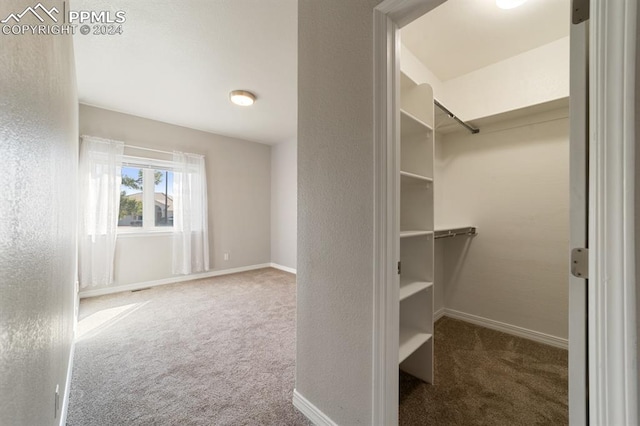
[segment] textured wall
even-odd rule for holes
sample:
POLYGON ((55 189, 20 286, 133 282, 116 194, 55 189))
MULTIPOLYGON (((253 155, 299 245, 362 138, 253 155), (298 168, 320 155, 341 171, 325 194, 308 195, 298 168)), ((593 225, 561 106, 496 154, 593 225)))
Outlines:
POLYGON ((296 268, 297 250, 297 141, 289 141, 272 146, 271 151, 271 262, 291 268, 296 268))
POLYGON ((441 148, 436 171, 437 198, 436 225, 476 226, 479 234, 471 239, 462 238, 445 241, 446 251, 444 262, 444 303, 447 308, 567 339, 568 331, 569 200, 569 125, 566 110, 556 111, 554 120, 550 114, 541 115, 541 122, 534 117, 527 118, 531 124, 524 125, 522 120, 505 122, 482 128, 480 134, 454 133, 440 138, 441 148))
MULTIPOLYGON (((77 101, 71 37, 65 36, 1 36, 0 61, 0 191, 2 198, 0 208, 0 425, 51 425, 59 423, 60 411, 54 419, 54 394, 56 385, 60 385, 60 407, 64 396, 73 334, 76 266, 76 189, 78 140, 77 101)), ((0 16, 21 12, 33 3, 28 1, 4 0, 0 5, 0 16)), ((47 2, 47 7, 56 6, 62 11, 62 1, 47 2)))
POLYGON ((298 281, 296 390, 338 424, 347 425, 370 424, 372 407, 373 207, 373 9, 379 0, 300 0, 299 4, 298 143, 298 281))
MULTIPOLYGON (((168 151, 178 150, 206 155, 209 225, 210 268, 218 270, 270 262, 270 192, 271 188, 270 167, 271 157, 269 146, 191 129, 84 105, 80 105, 80 134, 121 140, 128 144, 168 151), (224 252, 230 252, 229 261, 224 260, 224 252)), ((127 237, 117 239, 115 285, 122 285, 172 277, 171 266, 171 235, 127 237)), ((125 148, 125 154, 171 159, 172 156, 125 148)))

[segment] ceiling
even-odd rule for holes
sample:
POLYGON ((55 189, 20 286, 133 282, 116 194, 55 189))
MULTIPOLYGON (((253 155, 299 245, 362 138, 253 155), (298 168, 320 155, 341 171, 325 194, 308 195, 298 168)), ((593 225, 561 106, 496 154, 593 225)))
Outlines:
POLYGON ((123 10, 126 14, 122 35, 74 35, 79 100, 82 103, 196 129, 268 144, 274 144, 295 139, 297 130, 297 0, 181 0, 134 1, 130 0, 73 0, 72 10, 111 11, 123 10), (229 103, 228 94, 233 89, 249 90, 257 95, 257 101, 252 107, 240 107, 229 103))
POLYGON ((510 10, 504 10, 497 7, 494 0, 449 0, 437 8, 403 28, 401 35, 402 43, 442 81, 449 80, 559 39, 569 35, 570 23, 570 0, 529 0, 521 6, 510 10))
MULTIPOLYGON (((82 103, 196 129, 263 143, 274 144, 295 139, 297 130, 297 0, 185 0, 178 2, 174 0, 134 1, 130 0, 73 0, 73 10, 124 10, 127 18, 121 35, 78 35, 74 37, 79 98, 82 103), (236 89, 253 91, 259 99, 253 106, 245 108, 231 104, 228 99, 229 92, 236 89)), ((433 11, 403 28, 401 41, 443 82, 569 35, 569 0, 529 0, 522 6, 508 11, 495 7, 495 0, 449 0, 433 11)))

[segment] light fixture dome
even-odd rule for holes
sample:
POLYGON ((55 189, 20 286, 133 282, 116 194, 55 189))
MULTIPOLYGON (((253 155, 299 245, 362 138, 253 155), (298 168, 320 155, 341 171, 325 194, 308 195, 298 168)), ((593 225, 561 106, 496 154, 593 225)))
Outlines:
POLYGON ((230 92, 229 97, 231 102, 237 105, 244 106, 249 106, 253 104, 256 100, 256 96, 252 93, 248 91, 242 90, 235 90, 230 92))
POLYGON ((523 4, 528 0, 496 0, 496 4, 499 8, 504 9, 511 9, 515 8, 523 4))

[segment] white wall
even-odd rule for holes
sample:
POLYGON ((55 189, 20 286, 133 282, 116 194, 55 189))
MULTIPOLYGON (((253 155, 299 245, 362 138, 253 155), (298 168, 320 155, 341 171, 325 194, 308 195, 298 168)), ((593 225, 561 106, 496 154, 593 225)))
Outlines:
POLYGON ((400 55, 401 61, 401 71, 416 83, 421 84, 425 83, 430 85, 433 90, 433 94, 434 98, 446 104, 445 84, 423 63, 402 43, 400 55))
MULTIPOLYGON (((266 263, 270 263, 271 206, 270 202, 271 184, 271 159, 270 146, 195 130, 80 104, 80 133, 100 137, 121 140, 129 144, 168 151, 177 150, 205 155, 207 177, 209 224, 210 266, 213 271, 266 263), (229 261, 224 260, 224 252, 230 252, 229 261)), ((110 287, 114 288, 121 285, 171 278, 171 234, 158 236, 120 236, 117 241, 115 267, 115 282, 110 287)), ((138 150, 125 149, 125 153, 168 159, 172 157, 138 150)))
POLYGON ((478 235, 472 239, 456 238, 445 241, 444 275, 443 289, 446 308, 566 339, 568 334, 569 211, 569 134, 568 111, 564 109, 487 126, 477 135, 459 132, 440 136, 436 173, 436 204, 442 205, 436 212, 436 229, 444 225, 477 226, 478 235))
POLYGON ((271 262, 289 268, 296 269, 297 249, 297 142, 295 140, 271 146, 271 262))
POLYGON ((569 97, 569 37, 561 39, 488 66, 454 79, 442 82, 403 45, 401 53, 401 70, 417 83, 428 83, 433 87, 436 98, 463 120, 469 121, 518 109, 569 97))
POLYGON ((466 120, 472 120, 564 98, 569 97, 569 36, 480 69, 473 72, 445 82, 447 106, 456 114, 466 120))
MULTIPOLYGON (((434 177, 436 177, 434 184, 434 224, 436 229, 445 224, 444 200, 444 169, 445 165, 443 161, 444 158, 442 138, 445 136, 439 132, 435 132, 434 157, 434 177)), ((439 315, 443 313, 445 306, 444 294, 445 270, 444 263, 445 259, 446 239, 435 239, 434 245, 434 314, 439 315)))
POLYGON ((298 145, 298 237, 296 390, 339 425, 370 424, 372 408, 373 250, 373 48, 373 9, 379 0, 301 0, 299 4, 298 145))
MULTIPOLYGON (((78 141, 77 100, 72 40, 69 36, 3 35, 0 53, 0 161, 2 202, 0 206, 0 306, 0 425, 52 425, 60 423, 61 411, 55 412, 55 389, 59 385, 59 409, 63 407, 69 370, 74 327, 76 260, 76 188, 78 141)), ((18 13, 35 4, 29 1, 6 0, 0 3, 0 16, 18 13)), ((51 1, 46 4, 62 10, 62 1, 51 1)))

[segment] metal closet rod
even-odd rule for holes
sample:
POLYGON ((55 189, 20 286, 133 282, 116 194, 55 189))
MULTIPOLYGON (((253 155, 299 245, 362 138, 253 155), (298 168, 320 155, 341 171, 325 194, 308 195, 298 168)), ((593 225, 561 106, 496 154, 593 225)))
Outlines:
POLYGON ((464 235, 469 236, 473 236, 477 235, 476 227, 466 227, 462 228, 449 229, 439 230, 435 230, 435 239, 449 238, 464 235))
POLYGON ((472 126, 465 122, 460 119, 447 108, 438 101, 439 100, 434 99, 434 104, 439 108, 445 112, 448 116, 457 122, 468 130, 473 134, 477 134, 481 131, 479 129, 472 126))

